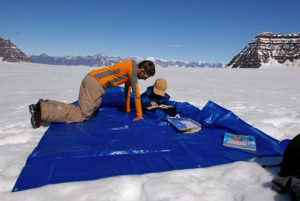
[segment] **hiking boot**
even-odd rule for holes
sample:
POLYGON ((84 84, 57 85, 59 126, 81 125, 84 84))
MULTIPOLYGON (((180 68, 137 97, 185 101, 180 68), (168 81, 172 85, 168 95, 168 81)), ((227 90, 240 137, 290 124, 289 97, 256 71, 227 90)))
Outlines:
POLYGON ((40 99, 39 102, 37 104, 33 104, 29 105, 29 111, 31 115, 31 124, 34 129, 37 128, 39 128, 41 125, 42 121, 40 107, 40 99))

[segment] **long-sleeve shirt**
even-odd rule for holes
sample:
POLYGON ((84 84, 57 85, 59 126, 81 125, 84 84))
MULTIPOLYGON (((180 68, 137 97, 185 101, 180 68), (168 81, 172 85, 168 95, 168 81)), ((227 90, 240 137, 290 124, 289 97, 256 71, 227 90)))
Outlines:
POLYGON ((138 68, 136 63, 130 60, 126 60, 126 61, 121 62, 110 67, 94 70, 88 73, 98 80, 104 89, 117 86, 125 83, 125 91, 124 89, 125 97, 125 108, 126 112, 130 112, 130 93, 131 89, 134 99, 136 109, 136 113, 138 117, 142 116, 142 112, 140 96, 137 74, 138 68))

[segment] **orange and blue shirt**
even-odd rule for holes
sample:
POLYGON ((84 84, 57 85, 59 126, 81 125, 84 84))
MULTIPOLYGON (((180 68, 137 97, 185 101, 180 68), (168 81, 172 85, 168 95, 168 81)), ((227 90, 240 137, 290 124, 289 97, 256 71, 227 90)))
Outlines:
POLYGON ((121 62, 112 66, 105 68, 94 70, 88 73, 98 80, 104 89, 112 87, 118 86, 125 83, 125 91, 124 89, 125 97, 125 108, 126 112, 130 112, 130 93, 131 89, 134 99, 136 109, 136 113, 138 117, 142 116, 142 112, 140 96, 138 81, 137 75, 138 67, 136 63, 130 60, 126 60, 126 61, 121 62))

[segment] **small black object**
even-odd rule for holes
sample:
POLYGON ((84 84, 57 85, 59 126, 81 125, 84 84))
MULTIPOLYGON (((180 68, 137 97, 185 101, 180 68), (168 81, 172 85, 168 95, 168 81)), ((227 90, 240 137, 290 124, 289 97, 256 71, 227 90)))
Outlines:
POLYGON ((262 165, 263 168, 268 167, 272 167, 281 166, 280 172, 277 174, 281 177, 292 176, 297 176, 297 178, 300 178, 300 133, 294 137, 289 143, 284 152, 283 158, 281 163, 274 165, 262 165))

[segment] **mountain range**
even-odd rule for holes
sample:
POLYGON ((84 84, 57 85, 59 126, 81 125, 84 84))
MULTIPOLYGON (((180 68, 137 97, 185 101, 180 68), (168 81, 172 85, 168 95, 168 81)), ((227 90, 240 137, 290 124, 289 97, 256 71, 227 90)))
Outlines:
MULTIPOLYGON (((13 44, 10 40, 6 40, 0 37, 0 61, 17 62, 40 63, 44 64, 59 65, 70 65, 74 66, 78 65, 87 66, 94 66, 98 67, 111 66, 122 61, 127 60, 131 60, 139 62, 145 59, 138 57, 129 57, 113 56, 109 57, 102 53, 97 54, 93 56, 50 56, 46 54, 36 55, 32 55, 28 56, 13 44)), ((225 66, 225 62, 205 62, 201 61, 197 62, 186 62, 174 60, 170 61, 156 58, 149 57, 145 60, 150 60, 154 62, 157 66, 166 67, 175 67, 173 66, 182 67, 201 67, 222 68, 225 66)))
MULTIPOLYGON (((50 56, 46 54, 36 55, 30 55, 30 59, 35 63, 51 64, 56 65, 70 65, 75 66, 73 65, 92 66, 101 67, 106 66, 110 66, 125 60, 132 60, 140 63, 143 59, 139 57, 127 57, 113 56, 109 57, 102 53, 100 53, 93 56, 50 56)), ((154 62, 157 66, 164 67, 175 67, 173 66, 182 67, 202 67, 219 68, 223 68, 226 63, 222 62, 205 62, 201 61, 197 62, 186 62, 175 60, 170 61, 151 57, 146 58, 146 60, 150 60, 154 62)))
MULTIPOLYGON (((273 66, 273 64, 291 67, 300 67, 300 33, 288 34, 281 34, 266 32, 261 32, 239 53, 227 64, 223 62, 207 62, 203 61, 193 62, 186 62, 175 60, 167 60, 150 57, 146 58, 146 60, 152 60, 157 66, 164 67, 180 67, 221 68, 225 67, 230 68, 258 68, 265 64, 273 66)), ((50 56, 46 54, 36 55, 30 55, 29 57, 13 44, 11 41, 0 38, 0 61, 17 62, 25 62, 58 65, 69 65, 74 66, 78 65, 87 66, 104 67, 111 66, 125 60, 131 60, 139 62, 145 59, 136 56, 132 57, 110 56, 100 53, 93 56, 50 56)))

